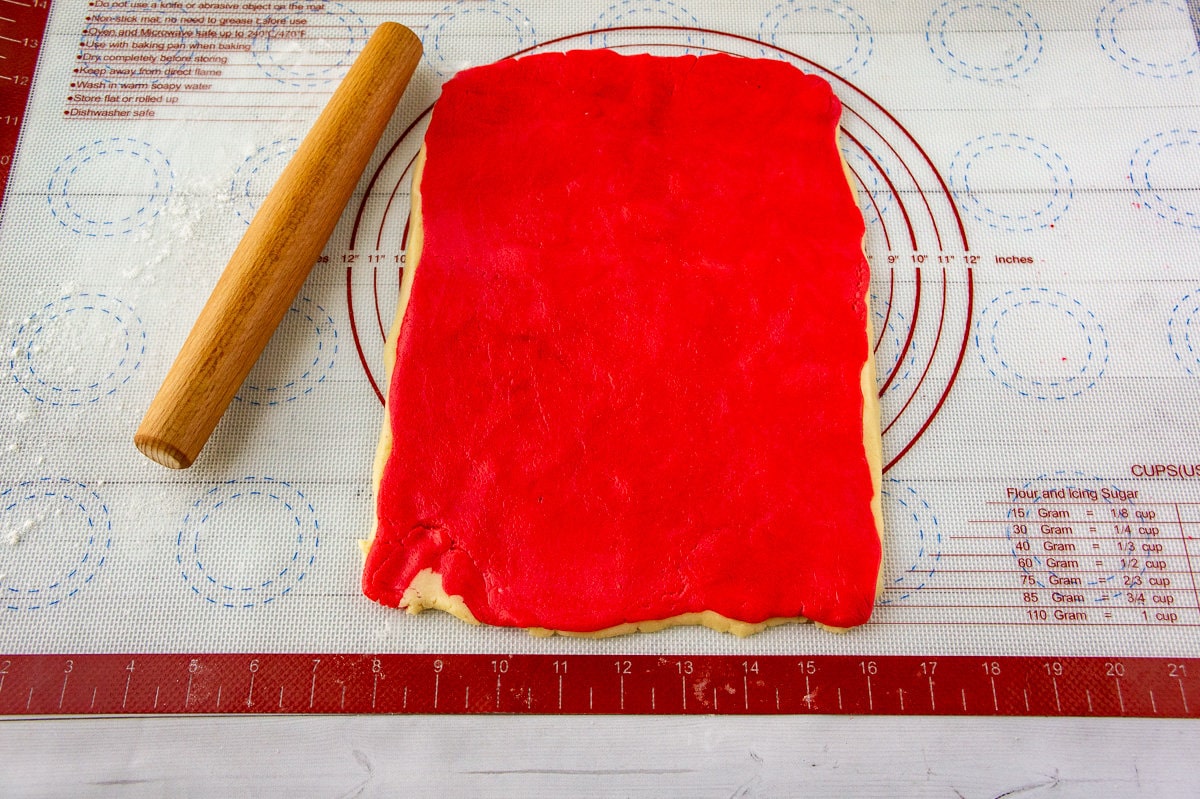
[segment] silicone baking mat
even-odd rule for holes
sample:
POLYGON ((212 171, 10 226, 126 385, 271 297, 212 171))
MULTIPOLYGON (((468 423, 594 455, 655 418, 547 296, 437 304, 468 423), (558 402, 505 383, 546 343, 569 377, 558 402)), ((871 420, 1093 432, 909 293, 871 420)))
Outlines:
POLYGON ((580 655, 964 655, 1200 657, 1200 544, 1200 265, 1200 64, 1193 18, 1184 0, 868 2, 785 0, 724 4, 699 0, 620 0, 556 5, 532 0, 163 0, 2 0, 0 22, 7 180, 0 227, 0 322, 5 329, 0 427, 0 651, 10 653, 335 652, 580 655), (394 313, 403 258, 410 167, 440 84, 457 70, 516 53, 591 47, 666 54, 723 52, 787 61, 829 79, 845 105, 843 146, 865 213, 884 430, 885 590, 870 625, 843 636, 792 624, 744 640, 695 627, 601 641, 534 638, 520 631, 470 627, 438 612, 412 617, 369 604, 359 593, 360 547, 371 517, 370 467, 381 417, 383 335, 394 313), (144 460, 131 445, 132 433, 249 218, 372 29, 384 19, 404 22, 424 39, 425 59, 325 253, 195 467, 175 474, 144 460))

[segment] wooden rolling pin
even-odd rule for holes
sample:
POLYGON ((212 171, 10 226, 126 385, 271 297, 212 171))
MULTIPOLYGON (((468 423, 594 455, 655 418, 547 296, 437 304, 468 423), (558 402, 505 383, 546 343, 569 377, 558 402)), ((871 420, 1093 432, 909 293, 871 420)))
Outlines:
POLYGON ((192 464, 287 311, 333 231, 422 55, 421 41, 412 31, 395 22, 385 22, 377 28, 263 203, 225 269, 134 436, 135 445, 147 457, 169 468, 182 469, 192 464))

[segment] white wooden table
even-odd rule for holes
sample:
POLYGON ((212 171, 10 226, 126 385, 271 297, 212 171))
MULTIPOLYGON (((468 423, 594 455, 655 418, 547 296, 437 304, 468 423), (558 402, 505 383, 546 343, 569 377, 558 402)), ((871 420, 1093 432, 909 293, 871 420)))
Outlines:
POLYGON ((1195 766, 1200 727, 1196 722, 1141 719, 894 718, 809 716, 731 718, 623 717, 370 717, 122 718, 71 720, 7 720, 0 723, 0 796, 272 796, 363 797, 405 794, 432 796, 761 796, 1102 797, 1119 796, 1184 797, 1200 795, 1200 771, 1195 766))

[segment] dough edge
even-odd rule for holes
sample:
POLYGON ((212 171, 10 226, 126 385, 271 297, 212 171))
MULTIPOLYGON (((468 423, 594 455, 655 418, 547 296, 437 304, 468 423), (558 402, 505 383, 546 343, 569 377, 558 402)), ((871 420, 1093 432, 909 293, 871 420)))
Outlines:
MULTIPOLYGON (((413 166, 409 238, 396 313, 385 343, 385 411, 372 472, 373 496, 377 499, 370 538, 358 541, 364 560, 376 536, 378 525, 378 498, 383 474, 394 444, 390 387, 396 360, 396 346, 423 246, 420 186, 427 148, 422 144, 413 166)), ((665 619, 625 623, 594 631, 566 631, 537 627, 524 628, 534 637, 562 636, 584 638, 604 638, 640 632, 657 632, 671 627, 697 625, 743 637, 783 624, 809 622, 805 617, 772 617, 760 622, 749 622, 730 618, 709 610, 681 614, 665 619)), ((874 490, 871 506, 881 544, 884 539, 881 501, 882 477, 881 415, 876 383, 876 369, 872 345, 874 334, 867 293, 864 298, 866 323, 866 356, 859 380, 864 401, 863 414, 864 447, 874 490)), ((470 624, 481 625, 460 595, 448 595, 443 586, 441 574, 427 568, 421 571, 404 591, 398 607, 414 615, 428 609, 442 610, 470 624)), ((854 178, 843 155, 842 164, 847 180, 846 189, 853 192, 854 178)), ((883 552, 877 579, 876 598, 883 594, 883 552)), ((851 628, 837 627, 814 621, 814 625, 830 632, 845 633, 851 628)), ((838 126, 835 143, 839 154, 841 130, 838 126)), ((864 249, 864 265, 868 263, 864 249)))

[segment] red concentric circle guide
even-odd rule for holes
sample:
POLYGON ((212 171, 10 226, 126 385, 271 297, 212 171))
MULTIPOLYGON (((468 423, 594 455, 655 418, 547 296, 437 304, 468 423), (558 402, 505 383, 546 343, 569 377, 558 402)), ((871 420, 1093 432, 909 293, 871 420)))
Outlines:
MULTIPOLYGON (((947 184, 926 152, 895 116, 850 81, 804 56, 746 36, 705 29, 676 26, 627 26, 569 34, 517 52, 510 56, 585 48, 601 33, 611 50, 674 56, 687 51, 782 59, 828 80, 843 103, 842 146, 849 169, 857 181, 868 226, 865 247, 872 266, 872 313, 883 420, 884 469, 888 470, 909 452, 941 410, 957 377, 967 348, 973 305, 973 261, 961 216, 947 184), (696 45, 697 34, 703 34, 703 45, 696 45)), ((346 281, 351 328, 358 354, 371 387, 382 403, 386 389, 383 348, 396 309, 407 227, 412 166, 427 127, 432 105, 419 114, 393 144, 374 173, 357 211, 349 246, 359 257, 347 266, 346 281)))

